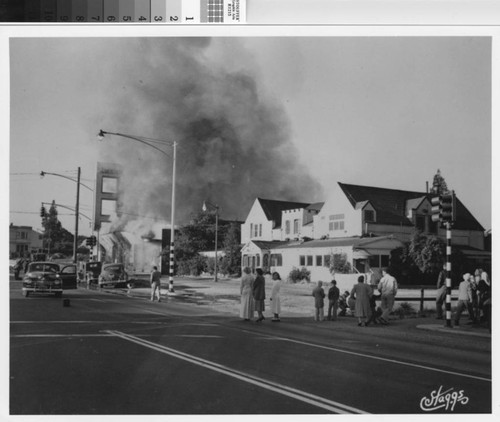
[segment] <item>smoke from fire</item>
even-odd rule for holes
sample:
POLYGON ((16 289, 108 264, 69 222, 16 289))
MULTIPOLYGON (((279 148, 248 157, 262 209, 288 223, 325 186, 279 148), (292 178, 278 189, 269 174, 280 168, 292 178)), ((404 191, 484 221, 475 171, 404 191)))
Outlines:
MULTIPOLYGON (((219 40, 192 38, 159 38, 153 39, 129 39, 125 42, 127 54, 117 49, 118 53, 103 65, 102 71, 113 81, 114 90, 107 101, 107 115, 102 124, 104 130, 177 142, 176 201, 176 226, 188 222, 192 214, 200 211, 204 200, 220 205, 221 218, 244 220, 256 197, 294 201, 315 202, 321 193, 319 184, 313 180, 291 141, 290 124, 282 106, 278 102, 267 97, 258 83, 258 73, 249 66, 235 70, 236 66, 225 66, 219 54, 215 60, 211 52, 217 42, 217 49, 224 48, 224 43, 219 40)), ((172 173, 172 150, 168 145, 154 144, 170 155, 165 155, 137 142, 114 138, 105 141, 99 161, 119 163, 124 169, 121 181, 123 214, 114 224, 115 229, 130 227, 147 231, 147 221, 170 220, 172 173)), ((239 56, 226 51, 225 60, 237 60, 239 56)), ((227 46, 243 48, 236 39, 227 46)))

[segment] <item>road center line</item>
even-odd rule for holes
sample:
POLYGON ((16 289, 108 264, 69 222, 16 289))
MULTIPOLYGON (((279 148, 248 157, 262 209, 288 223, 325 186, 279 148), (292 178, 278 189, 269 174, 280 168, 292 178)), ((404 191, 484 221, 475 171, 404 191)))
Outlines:
POLYGON ((368 413, 358 409, 299 390, 295 389, 238 371, 198 357, 164 346, 130 335, 117 331, 110 331, 108 333, 123 339, 171 356, 203 367, 260 387, 298 400, 309 404, 335 413, 350 414, 363 414, 368 413))
POLYGON ((449 374, 484 381, 491 382, 492 380, 487 378, 451 371, 431 367, 397 360, 370 355, 362 353, 349 351, 336 348, 335 347, 325 346, 293 339, 268 335, 264 334, 260 334, 263 339, 284 341, 308 346, 352 355, 388 362, 400 365, 409 366, 421 369, 449 374))

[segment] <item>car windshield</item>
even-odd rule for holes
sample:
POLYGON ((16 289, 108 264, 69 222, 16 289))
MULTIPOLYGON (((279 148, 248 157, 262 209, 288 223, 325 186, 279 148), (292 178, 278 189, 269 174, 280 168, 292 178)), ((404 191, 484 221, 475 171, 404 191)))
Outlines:
POLYGON ((123 269, 121 265, 113 265, 111 266, 106 266, 104 269, 104 271, 111 273, 116 274, 123 272, 123 269))
POLYGON ((38 263, 30 264, 29 271, 31 271, 50 272, 55 273, 59 272, 59 266, 56 264, 38 263))

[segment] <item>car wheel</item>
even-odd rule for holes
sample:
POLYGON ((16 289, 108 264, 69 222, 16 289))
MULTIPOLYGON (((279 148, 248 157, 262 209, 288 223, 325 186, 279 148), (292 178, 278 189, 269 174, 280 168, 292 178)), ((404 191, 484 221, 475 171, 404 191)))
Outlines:
POLYGON ((58 298, 62 297, 62 292, 56 292, 55 295, 56 298, 58 298))

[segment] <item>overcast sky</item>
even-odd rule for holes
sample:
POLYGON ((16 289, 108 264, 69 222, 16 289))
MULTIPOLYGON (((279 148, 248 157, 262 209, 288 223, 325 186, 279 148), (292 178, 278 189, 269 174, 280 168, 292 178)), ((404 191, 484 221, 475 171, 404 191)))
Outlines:
MULTIPOLYGON (((449 186, 486 229, 491 229, 491 40, 487 37, 261 37, 196 39, 27 38, 10 40, 11 113, 10 148, 10 223, 40 227, 39 204, 52 201, 74 207, 76 190, 72 182, 56 177, 39 178, 40 170, 76 177, 76 167, 82 167, 82 181, 93 187, 96 162, 117 160, 135 175, 130 181, 139 196, 133 198, 136 204, 169 218, 168 195, 171 168, 166 160, 138 145, 131 146, 115 139, 104 145, 95 139, 99 129, 165 139, 178 139, 180 144, 179 183, 180 219, 207 199, 222 204, 228 218, 244 219, 255 196, 311 202, 324 201, 336 182, 423 192, 438 168, 449 186), (152 168, 160 168, 160 174, 153 173, 152 168)), ((93 202, 91 193, 82 188, 81 211, 91 217, 93 202)), ((63 226, 73 232, 75 217, 62 215, 63 226)), ((91 234, 86 218, 81 220, 81 234, 91 234)))

